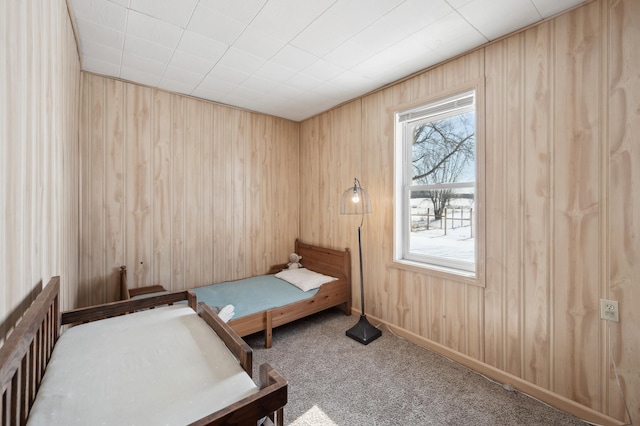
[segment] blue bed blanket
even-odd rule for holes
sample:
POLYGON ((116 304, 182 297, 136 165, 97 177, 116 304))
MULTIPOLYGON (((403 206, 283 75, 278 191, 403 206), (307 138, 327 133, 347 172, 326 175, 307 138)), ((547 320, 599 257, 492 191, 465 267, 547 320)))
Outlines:
POLYGON ((293 285, 273 275, 263 275, 239 280, 220 283, 191 289, 196 294, 198 302, 203 302, 212 307, 222 307, 228 305, 234 305, 234 312, 233 319, 307 299, 313 297, 319 289, 310 290, 305 292, 293 285))

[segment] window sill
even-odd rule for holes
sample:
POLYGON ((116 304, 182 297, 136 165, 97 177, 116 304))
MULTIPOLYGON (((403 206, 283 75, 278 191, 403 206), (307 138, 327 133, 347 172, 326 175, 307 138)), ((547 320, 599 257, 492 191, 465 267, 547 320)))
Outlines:
POLYGON ((428 265, 417 262, 405 260, 395 260, 391 263, 390 267, 397 269, 428 275, 475 286, 484 287, 484 281, 475 273, 454 269, 432 265, 428 265))

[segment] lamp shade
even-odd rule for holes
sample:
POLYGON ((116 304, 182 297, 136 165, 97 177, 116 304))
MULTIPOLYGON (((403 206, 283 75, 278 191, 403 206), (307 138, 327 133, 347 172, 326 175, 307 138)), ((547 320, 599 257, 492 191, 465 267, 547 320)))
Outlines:
POLYGON ((367 215, 372 213, 371 200, 367 191, 361 187, 357 178, 355 178, 353 186, 346 189, 342 195, 339 214, 355 214, 362 215, 367 214, 367 215))

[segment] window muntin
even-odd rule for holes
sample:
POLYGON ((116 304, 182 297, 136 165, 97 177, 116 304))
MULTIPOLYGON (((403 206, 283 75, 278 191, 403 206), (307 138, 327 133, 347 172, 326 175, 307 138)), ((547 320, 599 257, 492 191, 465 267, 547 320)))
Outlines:
POLYGON ((475 91, 469 91, 402 112, 396 115, 396 255, 396 260, 476 273, 476 211, 475 207, 476 181, 476 124, 475 91))

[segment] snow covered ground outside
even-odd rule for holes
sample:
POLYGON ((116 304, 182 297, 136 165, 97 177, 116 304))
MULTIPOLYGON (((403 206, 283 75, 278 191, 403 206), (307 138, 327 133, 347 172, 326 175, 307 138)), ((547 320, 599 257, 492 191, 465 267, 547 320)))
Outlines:
MULTIPOLYGON (((456 219, 447 219, 447 226, 446 235, 441 227, 444 223, 440 220, 429 219, 429 230, 426 229, 425 217, 421 222, 415 221, 421 225, 416 227, 410 234, 410 251, 416 253, 447 258, 471 263, 475 262, 475 235, 471 236, 471 226, 469 221, 460 222, 456 219)), ((412 215, 425 215, 429 207, 433 213, 432 203, 427 199, 412 199, 412 215)), ((452 207, 462 207, 467 209, 472 206, 473 200, 458 199, 451 202, 452 207)), ((459 217, 459 210, 455 217, 459 217)))
POLYGON ((443 231, 439 229, 435 229, 411 232, 410 239, 410 250, 413 252, 433 256, 443 257, 468 262, 475 262, 475 238, 470 238, 469 226, 462 227, 447 230, 447 235, 443 235, 443 231))

